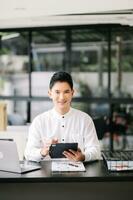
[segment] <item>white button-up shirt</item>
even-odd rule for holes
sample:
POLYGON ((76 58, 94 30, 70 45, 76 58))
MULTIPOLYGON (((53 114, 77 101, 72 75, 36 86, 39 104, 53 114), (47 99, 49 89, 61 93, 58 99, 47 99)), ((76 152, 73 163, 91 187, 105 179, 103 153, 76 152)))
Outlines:
POLYGON ((53 107, 53 109, 45 112, 37 116, 33 121, 30 127, 29 132, 28 140, 25 152, 25 157, 27 160, 40 161, 42 157, 40 153, 41 150, 43 146, 44 146, 47 139, 57 138, 59 143, 65 142, 69 143, 70 142, 77 142, 78 146, 85 155, 85 161, 95 160, 100 159, 100 147, 95 128, 94 124, 90 116, 87 114, 79 110, 72 108, 70 108, 69 112, 63 115, 57 113, 55 109, 53 107))

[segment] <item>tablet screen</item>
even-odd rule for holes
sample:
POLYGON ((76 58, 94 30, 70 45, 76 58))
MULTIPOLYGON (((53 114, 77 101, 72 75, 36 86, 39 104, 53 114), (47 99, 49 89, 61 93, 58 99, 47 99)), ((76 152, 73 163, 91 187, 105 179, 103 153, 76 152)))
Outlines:
POLYGON ((55 144, 52 144, 49 151, 49 154, 51 158, 65 158, 65 156, 63 154, 64 151, 69 151, 69 149, 71 149, 75 151, 77 151, 78 145, 78 143, 59 143, 55 144))

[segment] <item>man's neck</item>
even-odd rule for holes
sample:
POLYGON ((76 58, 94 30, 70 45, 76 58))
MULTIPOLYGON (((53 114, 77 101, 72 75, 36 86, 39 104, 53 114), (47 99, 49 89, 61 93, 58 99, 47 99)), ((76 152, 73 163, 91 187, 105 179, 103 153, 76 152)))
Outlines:
POLYGON ((67 109, 59 109, 55 108, 56 112, 57 112, 62 115, 64 115, 69 112, 70 108, 70 107, 67 109))

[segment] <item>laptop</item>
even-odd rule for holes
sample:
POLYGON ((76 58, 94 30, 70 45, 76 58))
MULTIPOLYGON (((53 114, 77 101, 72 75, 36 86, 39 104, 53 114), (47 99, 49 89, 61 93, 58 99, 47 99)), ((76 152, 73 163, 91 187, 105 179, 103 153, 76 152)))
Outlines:
POLYGON ((16 144, 13 140, 14 139, 0 139, 0 170, 3 171, 13 172, 16 173, 21 173, 19 174, 30 172, 36 170, 38 170, 42 167, 38 164, 40 163, 27 163, 29 162, 20 163, 19 158, 19 157, 16 144))
POLYGON ((113 151, 104 151, 102 152, 103 160, 104 160, 108 170, 113 172, 118 171, 133 171, 133 150, 117 150, 113 151))

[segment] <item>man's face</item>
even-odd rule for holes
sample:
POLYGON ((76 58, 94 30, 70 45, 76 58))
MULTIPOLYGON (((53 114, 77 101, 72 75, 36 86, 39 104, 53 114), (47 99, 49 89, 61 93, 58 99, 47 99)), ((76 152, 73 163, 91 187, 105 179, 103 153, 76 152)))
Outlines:
POLYGON ((69 111, 71 102, 73 95, 74 91, 71 89, 70 85, 66 82, 56 82, 52 88, 53 89, 49 90, 49 95, 51 99, 52 99, 56 110, 61 113, 64 114, 69 111))

